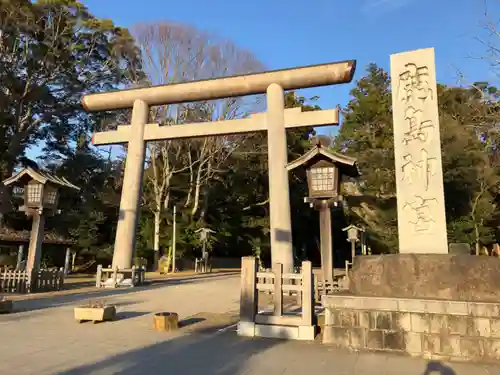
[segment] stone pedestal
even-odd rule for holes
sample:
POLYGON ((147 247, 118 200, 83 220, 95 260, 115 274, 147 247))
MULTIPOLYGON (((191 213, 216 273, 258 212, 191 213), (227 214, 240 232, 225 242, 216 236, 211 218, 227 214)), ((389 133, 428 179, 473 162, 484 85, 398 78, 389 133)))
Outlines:
POLYGON ((466 301, 500 302, 500 289, 496 286, 500 285, 500 259, 495 257, 467 255, 439 254, 395 254, 393 255, 368 256, 356 257, 349 276, 350 280, 349 291, 355 295, 381 297, 439 299, 466 301))
POLYGON ((325 318, 322 343, 357 350, 378 351, 403 354, 435 360, 446 361, 498 361, 500 357, 500 322, 497 303, 489 303, 419 299, 390 298, 338 295, 323 296, 322 302, 325 309, 325 318))

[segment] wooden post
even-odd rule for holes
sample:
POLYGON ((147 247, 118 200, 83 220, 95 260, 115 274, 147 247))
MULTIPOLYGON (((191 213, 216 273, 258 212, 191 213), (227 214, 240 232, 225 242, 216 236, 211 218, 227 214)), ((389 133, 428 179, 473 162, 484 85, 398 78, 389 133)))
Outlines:
POLYGON ((37 291, 38 289, 38 278, 39 270, 33 269, 29 270, 27 270, 28 275, 28 289, 29 293, 32 293, 37 291))
POLYGON ((314 302, 313 293, 313 282, 312 265, 310 261, 303 261, 302 264, 302 290, 303 294, 302 303, 302 312, 303 324, 307 326, 313 325, 314 302))
POLYGON ((45 217, 43 213, 38 213, 38 212, 33 215, 32 220, 32 228, 30 236, 28 255, 26 263, 26 270, 30 271, 34 269, 36 270, 40 268, 41 255, 42 251, 42 245, 44 234, 44 227, 45 217))
POLYGON ((207 273, 208 271, 208 254, 206 250, 206 240, 203 240, 203 245, 202 243, 203 251, 202 249, 203 267, 203 273, 207 273))
POLYGON ((333 281, 333 254, 332 243, 331 220, 331 209, 326 201, 322 201, 320 208, 320 236, 321 258, 321 263, 323 280, 324 282, 333 281))
MULTIPOLYGON (((317 275, 313 275, 314 293, 314 298, 315 300, 319 300, 320 299, 319 284, 318 276, 317 275)), ((304 285, 303 279, 302 281, 302 285, 304 285)), ((303 297, 304 299, 304 296, 303 297)))
POLYGON ((7 289, 8 287, 8 278, 7 280, 8 274, 7 267, 5 267, 3 271, 3 275, 0 286, 2 290, 7 289))
POLYGON ((96 287, 99 288, 101 287, 102 273, 102 265, 98 265, 96 275, 96 287))
POLYGON ((65 272, 64 268, 60 268, 59 270, 58 285, 58 290, 62 290, 64 286, 64 282, 65 272))
POLYGON ((20 270, 21 269, 21 265, 23 260, 24 252, 24 246, 22 243, 18 248, 18 254, 17 259, 16 270, 20 270))
POLYGON ((73 270, 75 266, 76 256, 77 255, 76 252, 73 252, 72 257, 71 266, 71 270, 73 270))
POLYGON ((361 249, 362 255, 367 255, 366 244, 366 231, 362 231, 360 235, 361 239, 361 249))
POLYGON ((134 265, 132 266, 131 279, 131 285, 134 286, 135 286, 136 282, 135 283, 136 271, 136 266, 134 265))
POLYGON ((69 273, 71 253, 70 248, 67 248, 66 251, 65 259, 64 270, 64 274, 66 277, 69 273))
POLYGON ((118 270, 118 266, 116 266, 113 271, 112 278, 114 287, 117 287, 117 280, 118 270))
POLYGON ((354 260, 355 256, 356 256, 355 251, 356 246, 356 242, 354 241, 355 240, 351 241, 351 255, 352 259, 351 261, 353 264, 354 260))
POLYGON ((276 263, 273 265, 274 283, 274 310, 273 315, 277 316, 281 316, 283 311, 283 291, 282 287, 283 283, 283 265, 280 263, 276 263))
POLYGON ((297 291, 296 301, 297 305, 301 306, 302 304, 302 280, 300 279, 294 279, 295 283, 294 284, 296 285, 298 290, 297 291))
POLYGON ((256 278, 257 271, 255 257, 242 257, 241 274, 241 284, 240 307, 240 321, 243 322, 254 323, 257 310, 257 301, 256 278))

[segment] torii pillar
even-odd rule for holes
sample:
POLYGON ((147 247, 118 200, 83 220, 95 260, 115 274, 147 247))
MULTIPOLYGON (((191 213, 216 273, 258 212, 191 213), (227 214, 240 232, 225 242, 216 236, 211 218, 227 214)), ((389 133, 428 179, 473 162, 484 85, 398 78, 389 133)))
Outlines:
POLYGON ((130 269, 135 247, 135 239, 142 188, 142 180, 146 141, 254 132, 268 130, 269 195, 271 246, 272 263, 282 263, 284 270, 290 272, 293 267, 293 255, 288 175, 286 170, 287 158, 286 127, 331 125, 338 124, 338 111, 334 110, 306 112, 302 113, 299 108, 284 111, 284 90, 290 90, 346 83, 352 80, 356 64, 354 60, 348 61, 214 79, 87 95, 82 98, 83 107, 90 111, 97 111, 133 108, 131 126, 119 126, 117 131, 111 131, 94 134, 93 141, 95 145, 124 143, 128 142, 128 149, 120 207, 120 214, 117 227, 113 260, 113 267, 130 269), (150 106, 217 99, 267 93, 267 112, 265 116, 258 114, 246 119, 210 122, 202 124, 190 124, 170 126, 160 126, 156 124, 147 124, 150 106))

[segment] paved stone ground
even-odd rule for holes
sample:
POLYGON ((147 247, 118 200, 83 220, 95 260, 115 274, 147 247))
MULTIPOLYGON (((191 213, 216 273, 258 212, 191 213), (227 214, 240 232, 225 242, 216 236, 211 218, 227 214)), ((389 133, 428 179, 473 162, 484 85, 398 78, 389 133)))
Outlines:
POLYGON ((16 301, 16 308, 26 311, 0 316, 0 375, 49 374, 53 375, 114 374, 176 374, 231 375, 236 374, 283 375, 339 375, 343 374, 406 375, 473 375, 500 374, 500 366, 461 364, 445 364, 399 356, 366 353, 362 354, 352 353, 312 343, 259 339, 237 338, 233 327, 223 329, 235 319, 222 319, 209 327, 202 322, 191 325, 173 335, 152 332, 151 311, 176 311, 182 320, 202 312, 217 314, 237 311, 239 294, 239 278, 233 275, 208 276, 200 278, 188 278, 136 289, 107 290, 93 294, 92 300, 103 295, 107 302, 117 304, 119 320, 98 324, 85 323, 79 324, 73 320, 72 308, 89 298, 81 295, 58 296, 37 300, 16 301), (201 329, 196 330, 196 324, 200 324, 201 329))

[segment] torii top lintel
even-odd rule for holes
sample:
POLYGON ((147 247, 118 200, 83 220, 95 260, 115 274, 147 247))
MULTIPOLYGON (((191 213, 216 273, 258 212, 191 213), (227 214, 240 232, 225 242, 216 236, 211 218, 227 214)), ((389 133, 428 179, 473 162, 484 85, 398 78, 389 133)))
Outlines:
POLYGON ((285 90, 290 90, 348 83, 352 80, 356 66, 356 59, 346 61, 300 67, 250 74, 216 78, 212 79, 134 89, 120 90, 86 95, 82 97, 82 104, 87 111, 98 111, 131 108, 135 100, 139 99, 144 100, 149 106, 218 99, 265 93, 268 86, 274 83, 279 85, 285 90))

